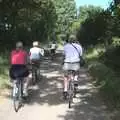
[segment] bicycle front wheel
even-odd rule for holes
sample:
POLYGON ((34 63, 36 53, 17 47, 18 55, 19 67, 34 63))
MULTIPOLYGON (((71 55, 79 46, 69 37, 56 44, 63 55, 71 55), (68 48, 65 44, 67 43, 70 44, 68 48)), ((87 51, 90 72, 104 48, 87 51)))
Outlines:
POLYGON ((18 112, 19 106, 19 88, 16 83, 13 87, 13 104, 15 112, 18 112))

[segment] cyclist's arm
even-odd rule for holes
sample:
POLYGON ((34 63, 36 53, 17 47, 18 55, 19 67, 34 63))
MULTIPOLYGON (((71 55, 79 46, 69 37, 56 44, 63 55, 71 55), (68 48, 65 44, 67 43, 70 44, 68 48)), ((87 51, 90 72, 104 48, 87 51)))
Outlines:
POLYGON ((63 56, 62 60, 62 64, 64 64, 65 56, 65 52, 63 50, 63 53, 62 58, 63 56))
POLYGON ((44 50, 40 48, 39 50, 39 54, 41 61, 43 58, 44 54, 44 50))
POLYGON ((27 66, 30 62, 29 55, 30 54, 25 51, 25 55, 26 59, 25 57, 26 63, 27 66))
POLYGON ((83 50, 81 45, 81 57, 83 54, 83 50))
POLYGON ((44 55, 44 50, 42 49, 39 50, 39 54, 42 58, 44 55))
POLYGON ((31 60, 32 52, 32 47, 29 52, 29 64, 31 64, 31 60))

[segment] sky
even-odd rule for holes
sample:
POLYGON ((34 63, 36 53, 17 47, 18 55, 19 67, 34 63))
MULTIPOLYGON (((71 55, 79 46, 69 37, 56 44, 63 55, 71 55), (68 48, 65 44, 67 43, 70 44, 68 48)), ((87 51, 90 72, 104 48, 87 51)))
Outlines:
POLYGON ((112 0, 75 0, 76 2, 77 8, 80 6, 87 5, 91 4, 90 5, 100 6, 105 9, 109 6, 109 2, 112 0))

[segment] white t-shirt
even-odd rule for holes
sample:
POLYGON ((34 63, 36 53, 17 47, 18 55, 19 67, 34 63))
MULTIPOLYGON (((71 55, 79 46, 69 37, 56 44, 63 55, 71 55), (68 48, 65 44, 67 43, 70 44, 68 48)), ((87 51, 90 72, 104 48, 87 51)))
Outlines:
POLYGON ((65 55, 65 59, 64 59, 64 62, 79 62, 80 61, 79 54, 82 56, 82 47, 81 47, 82 46, 76 43, 72 43, 77 48, 77 50, 70 43, 68 43, 64 46, 64 55, 65 55), (78 51, 77 51, 78 50, 78 51), (79 53, 78 53, 79 52, 79 53))
POLYGON ((39 60, 41 56, 44 56, 44 50, 40 48, 36 47, 34 47, 30 49, 30 59, 32 59, 39 60))

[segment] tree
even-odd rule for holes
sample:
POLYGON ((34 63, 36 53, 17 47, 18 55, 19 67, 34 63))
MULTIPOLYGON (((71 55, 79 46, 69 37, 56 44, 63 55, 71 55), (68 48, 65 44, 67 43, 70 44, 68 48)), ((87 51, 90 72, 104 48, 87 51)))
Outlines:
POLYGON ((106 23, 105 19, 103 19, 104 14, 104 10, 102 8, 89 5, 90 6, 83 6, 79 8, 80 12, 79 10, 79 17, 80 27, 78 31, 77 36, 81 43, 82 44, 88 46, 86 45, 96 44, 100 42, 101 42, 100 39, 104 34, 104 32, 106 28, 106 23))
MULTIPOLYGON (((47 40, 51 33, 51 32, 55 26, 56 20, 56 11, 53 2, 50 0, 10 0, 3 0, 1 1, 0 2, 0 42, 1 40, 0 44, 4 44, 13 42, 13 43, 17 40, 21 40, 28 44, 29 42, 30 44, 30 40, 47 40)), ((9 46, 12 44, 8 45, 9 46)))
POLYGON ((83 21, 89 17, 92 16, 94 16, 98 13, 102 12, 103 10, 101 7, 97 6, 96 7, 92 5, 87 5, 89 6, 80 6, 79 9, 79 15, 78 16, 79 20, 83 21))
POLYGON ((76 9, 76 5, 74 0, 57 0, 55 1, 54 2, 55 6, 57 15, 58 15, 56 26, 56 33, 59 34, 66 34, 70 32, 71 28, 71 26, 73 22, 76 18, 76 11, 77 13, 76 9))

